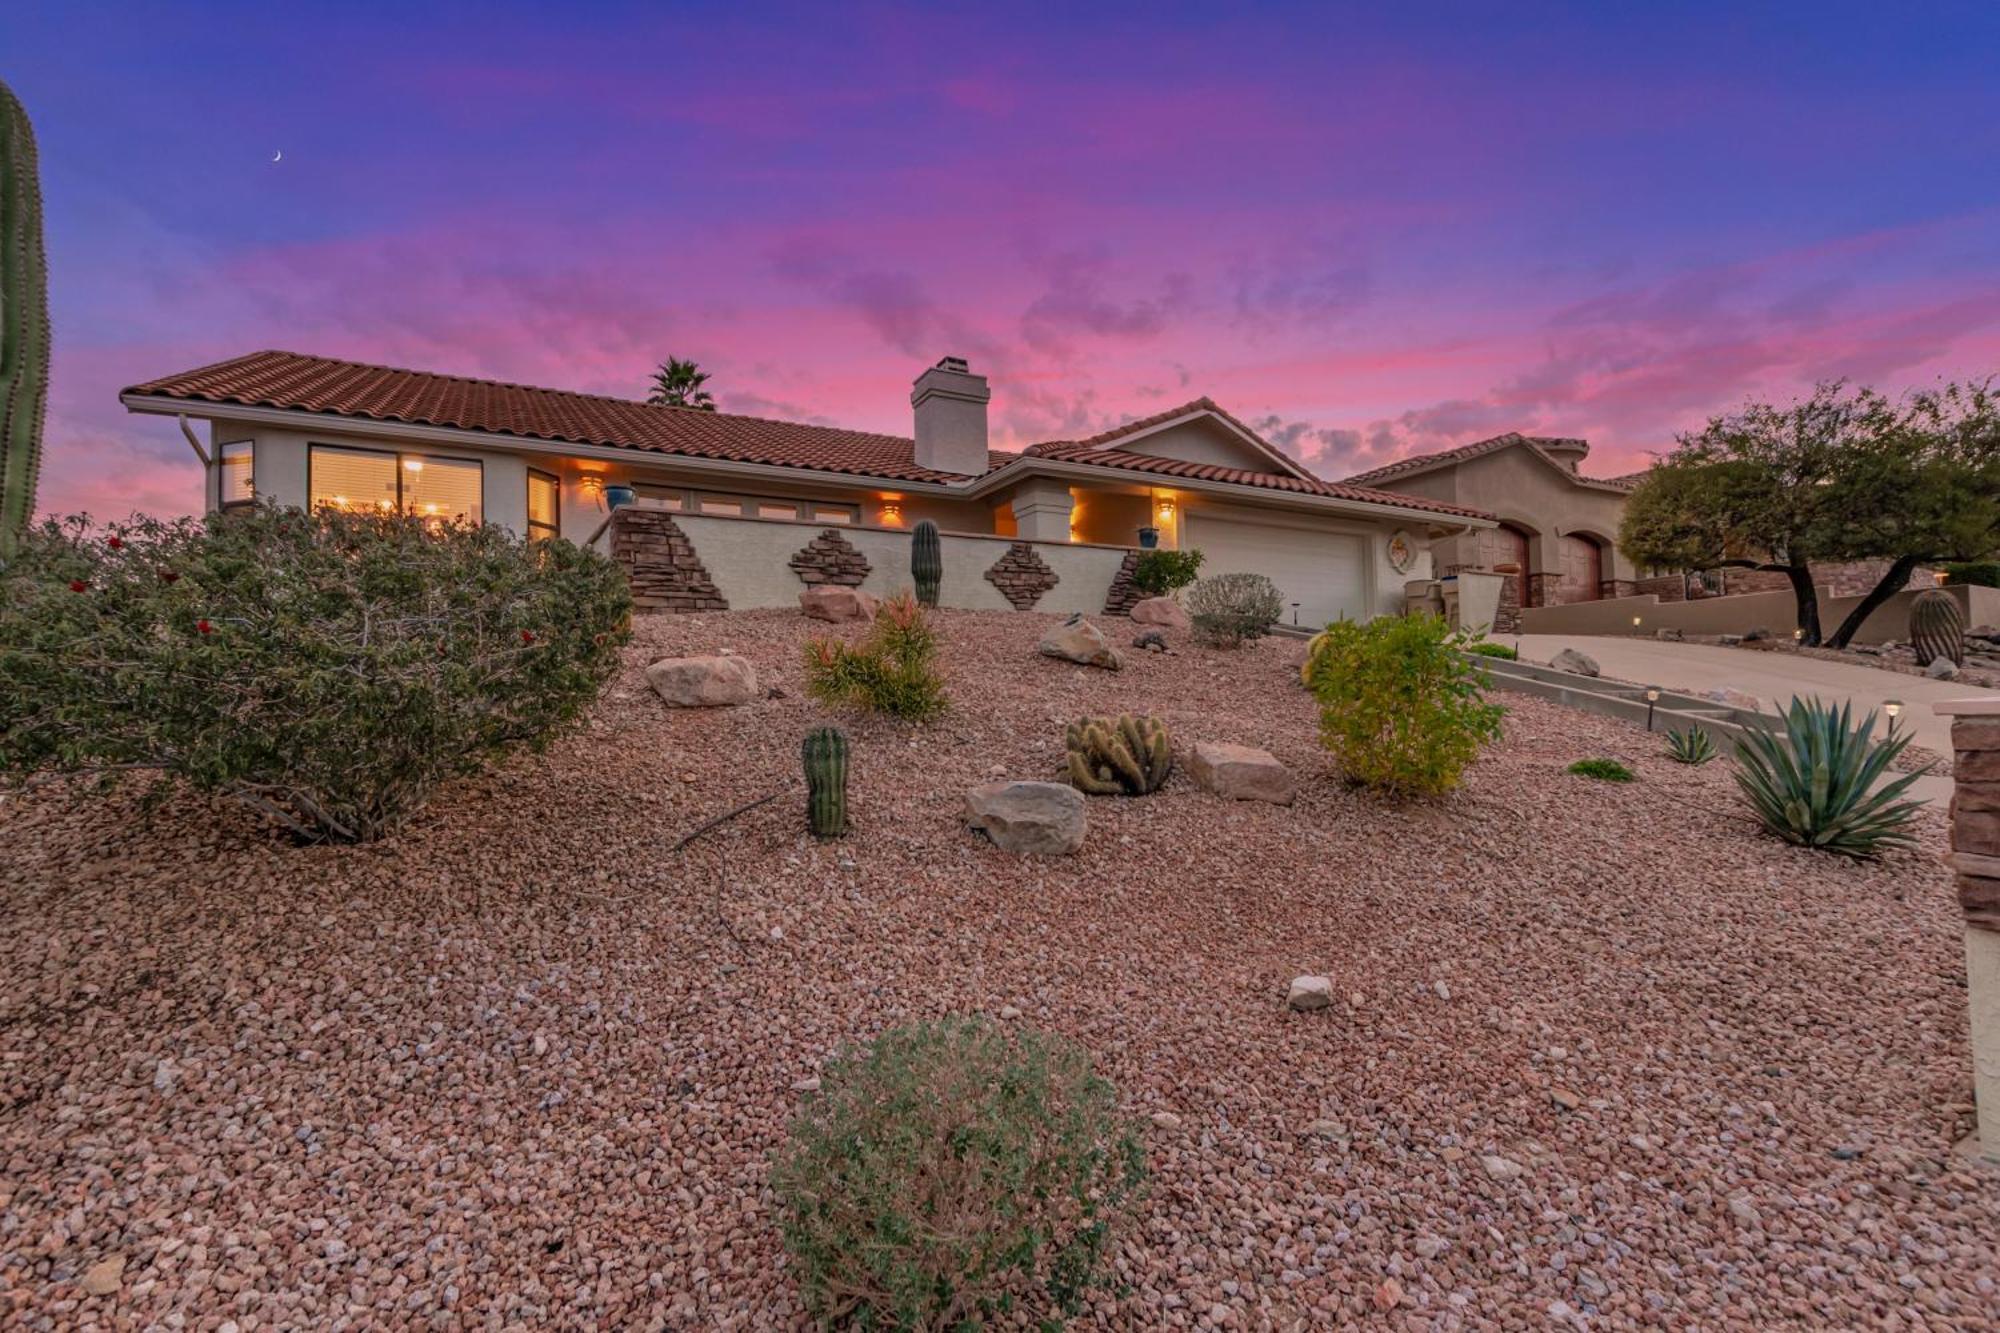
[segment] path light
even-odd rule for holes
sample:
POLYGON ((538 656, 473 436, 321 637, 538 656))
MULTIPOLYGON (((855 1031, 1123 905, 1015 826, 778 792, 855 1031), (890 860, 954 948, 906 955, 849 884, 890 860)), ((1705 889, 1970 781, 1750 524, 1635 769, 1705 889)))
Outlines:
POLYGON ((1647 685, 1645 689, 1644 696, 1648 706, 1646 729, 1651 732, 1654 726, 1654 711, 1662 692, 1660 687, 1656 685, 1647 685))
POLYGON ((1635 630, 1639 629, 1642 623, 1642 617, 1635 614, 1632 618, 1632 624, 1635 630))
POLYGON ((1897 720, 1904 706, 1902 701, 1898 699, 1888 699, 1884 701, 1883 708, 1888 720, 1887 738, 1891 743, 1895 739, 1897 720))
POLYGON ((1795 641, 1802 641, 1803 633, 1802 628, 1795 628, 1792 635, 1795 641))
POLYGON ((1295 601, 1291 603, 1293 613, 1292 618, 1292 623, 1295 628, 1299 623, 1299 609, 1302 603, 1295 601))

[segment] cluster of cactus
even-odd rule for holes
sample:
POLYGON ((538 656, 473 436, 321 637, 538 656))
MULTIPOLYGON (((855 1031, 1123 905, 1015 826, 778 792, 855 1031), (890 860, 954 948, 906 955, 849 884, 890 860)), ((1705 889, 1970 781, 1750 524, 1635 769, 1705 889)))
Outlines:
POLYGON ((1950 594, 1937 588, 1921 592, 1913 601, 1910 609, 1909 634, 1918 665, 1927 667, 1940 656, 1959 666, 1964 665, 1966 648, 1964 622, 1956 601, 1950 594))
POLYGON ((36 150, 31 124, 19 100, 5 83, 0 81, 0 557, 8 554, 33 515, 47 395, 50 340, 46 266, 36 150))
POLYGON ((1069 783, 1087 794, 1112 795, 1141 795, 1153 792, 1163 784, 1172 769, 1172 747, 1166 726, 1152 716, 1127 714, 1117 717, 1084 718, 1068 725, 1065 737, 1069 783))
POLYGON ((918 521, 912 531, 911 571, 918 601, 925 607, 937 608, 942 575, 941 544, 938 529, 931 520, 918 521))
POLYGON ((1681 764, 1700 765, 1708 762, 1716 757, 1717 751, 1708 733, 1695 726, 1690 726, 1684 730, 1671 730, 1667 732, 1668 752, 1670 758, 1681 764))
POLYGON ((807 786, 807 819, 810 832, 818 838, 840 837, 847 831, 846 792, 849 753, 847 738, 839 728, 825 727, 808 732, 802 742, 802 760, 807 786))

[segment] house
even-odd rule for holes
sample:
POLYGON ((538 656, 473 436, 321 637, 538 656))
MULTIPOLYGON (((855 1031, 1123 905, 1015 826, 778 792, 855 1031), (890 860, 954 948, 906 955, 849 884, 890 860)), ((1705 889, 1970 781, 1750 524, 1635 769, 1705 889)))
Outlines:
POLYGON ((1497 628, 1512 630, 1520 610, 1631 595, 1639 574, 1614 544, 1626 499, 1642 473, 1604 479, 1585 475, 1579 467, 1590 451, 1586 440, 1506 434, 1452 449, 1408 458, 1344 479, 1342 483, 1490 511, 1499 522, 1443 538, 1434 550, 1441 576, 1464 570, 1497 571, 1508 575, 1497 628))
POLYGON ((1433 542, 1459 547, 1495 526, 1491 515, 1459 501, 1320 480, 1205 397, 1082 440, 1041 442, 1014 453, 989 449, 987 380, 949 356, 915 378, 910 437, 690 409, 267 350, 128 387, 120 399, 131 412, 173 416, 205 462, 211 510, 267 498, 280 504, 392 509, 494 522, 528 537, 557 536, 597 543, 627 564, 642 608, 683 611, 796 604, 801 588, 831 581, 885 593, 908 584, 909 525, 930 518, 945 536, 945 605, 1118 613, 1128 607, 1142 529, 1156 529, 1159 546, 1202 549, 1205 574, 1245 571, 1272 577, 1301 625, 1400 611, 1406 582, 1429 576, 1433 542))

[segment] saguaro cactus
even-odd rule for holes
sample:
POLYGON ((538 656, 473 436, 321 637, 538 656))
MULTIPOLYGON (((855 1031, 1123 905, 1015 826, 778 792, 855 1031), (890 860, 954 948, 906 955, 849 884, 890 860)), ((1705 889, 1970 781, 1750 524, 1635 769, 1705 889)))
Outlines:
POLYGON ((0 556, 8 553, 33 514, 46 406, 50 341, 46 266, 36 148, 32 128, 23 105, 4 81, 0 81, 0 556))
POLYGON ((1954 598, 1943 590, 1931 589, 1918 594, 1911 604, 1909 631, 1918 666, 1928 666, 1939 657, 1947 658, 1955 665, 1963 665, 1965 658, 1965 639, 1963 619, 1954 598))
POLYGON ((1158 790, 1172 769, 1171 741, 1164 725, 1152 716, 1127 714, 1116 718, 1084 718, 1068 725, 1065 736, 1069 782, 1087 794, 1143 795, 1158 790))
POLYGON ((942 574, 941 538, 935 525, 931 520, 921 520, 913 527, 911 565, 917 598, 922 605, 933 608, 937 607, 942 574))
POLYGON ((829 727, 809 731, 802 741, 802 760, 808 788, 807 814, 809 829, 817 838, 841 837, 847 831, 846 790, 849 752, 847 739, 840 729, 829 727))

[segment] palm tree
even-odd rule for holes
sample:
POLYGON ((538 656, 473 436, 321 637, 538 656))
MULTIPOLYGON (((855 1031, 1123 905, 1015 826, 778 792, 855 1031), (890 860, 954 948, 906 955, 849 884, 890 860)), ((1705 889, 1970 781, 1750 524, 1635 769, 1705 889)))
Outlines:
POLYGON ((669 356, 655 371, 647 401, 650 405, 692 408, 711 412, 716 410, 715 398, 702 386, 710 377, 708 373, 700 370, 696 362, 669 356))

